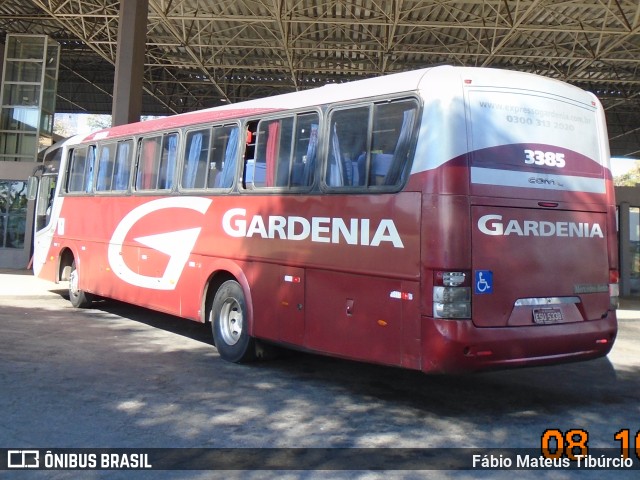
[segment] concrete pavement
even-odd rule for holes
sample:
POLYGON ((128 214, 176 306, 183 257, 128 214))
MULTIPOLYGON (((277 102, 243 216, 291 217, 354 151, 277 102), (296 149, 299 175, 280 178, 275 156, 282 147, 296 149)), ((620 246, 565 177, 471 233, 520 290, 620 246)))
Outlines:
POLYGON ((17 298, 26 298, 43 299, 49 297, 53 298, 58 297, 67 290, 67 283, 62 283, 58 284, 35 277, 31 271, 25 270, 0 269, 0 298, 4 297, 17 298))
MULTIPOLYGON (((609 356, 587 362, 459 376, 427 376, 418 372, 293 352, 273 361, 238 365, 221 360, 211 342, 208 326, 111 301, 92 309, 75 309, 63 298, 67 287, 35 278, 28 271, 0 271, 0 408, 4 420, 0 422, 0 444, 10 448, 177 448, 391 448, 540 448, 542 432, 580 429, 588 433, 590 448, 619 448, 615 435, 621 431, 637 432, 640 355, 637 348, 640 339, 639 302, 626 300, 619 312, 619 336, 609 356)), ((239 470, 219 472, 153 471, 139 478, 211 479, 350 479, 426 478, 422 472, 353 472, 349 471, 251 472, 239 470)), ((28 477, 47 479, 129 479, 132 472, 33 471, 28 477)), ((429 478, 472 478, 513 479, 513 471, 435 471, 429 478)), ((568 480, 603 477, 600 472, 568 471, 559 472, 518 471, 521 479, 563 478, 568 480)), ((637 478, 636 470, 616 473, 616 478, 637 478)))

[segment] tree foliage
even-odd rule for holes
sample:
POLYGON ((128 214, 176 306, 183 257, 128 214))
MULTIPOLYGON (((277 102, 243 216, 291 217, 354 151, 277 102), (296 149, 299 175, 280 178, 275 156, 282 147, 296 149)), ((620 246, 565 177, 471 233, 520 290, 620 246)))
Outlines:
POLYGON ((636 162, 636 165, 626 173, 619 175, 614 177, 614 182, 615 186, 636 186, 636 184, 640 184, 640 163, 636 162))

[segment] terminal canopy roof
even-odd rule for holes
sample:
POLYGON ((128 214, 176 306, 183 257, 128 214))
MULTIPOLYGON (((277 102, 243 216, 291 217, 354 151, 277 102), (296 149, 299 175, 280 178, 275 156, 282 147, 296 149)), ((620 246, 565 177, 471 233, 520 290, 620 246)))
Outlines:
MULTIPOLYGON (((152 115, 177 113, 348 80, 442 64, 482 66, 520 70, 557 78, 594 92, 606 108, 612 155, 640 157, 640 3, 636 0, 569 1, 525 0, 444 1, 396 0, 149 0, 144 83, 143 114, 152 115)), ((114 69, 117 47, 119 1, 109 0, 5 0, 0 3, 0 34, 47 34, 62 44, 57 106, 57 112, 111 113, 114 69)))

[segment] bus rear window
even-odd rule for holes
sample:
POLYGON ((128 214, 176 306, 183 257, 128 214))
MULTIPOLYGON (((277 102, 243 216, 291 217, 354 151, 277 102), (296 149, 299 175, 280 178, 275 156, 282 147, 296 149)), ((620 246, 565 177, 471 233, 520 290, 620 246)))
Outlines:
POLYGON ((485 88, 475 90, 469 88, 468 97, 470 117, 468 125, 471 133, 472 155, 473 165, 480 166, 491 163, 509 168, 535 168, 553 173, 601 174, 601 164, 599 138, 597 131, 596 107, 586 100, 580 101, 564 96, 526 90, 485 88), (494 149, 502 147, 500 151, 494 149))

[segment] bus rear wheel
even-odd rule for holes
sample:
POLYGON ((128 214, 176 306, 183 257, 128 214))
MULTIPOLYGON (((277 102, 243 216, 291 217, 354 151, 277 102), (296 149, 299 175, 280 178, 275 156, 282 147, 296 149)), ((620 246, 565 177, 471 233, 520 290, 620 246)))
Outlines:
POLYGON ((232 279, 223 283, 218 290, 212 303, 210 315, 213 336, 216 347, 222 359, 235 363, 247 362, 255 359, 255 342, 248 332, 248 327, 246 303, 242 288, 239 283, 232 279))
POLYGON ((68 289, 69 293, 69 300, 73 307, 78 308, 87 308, 92 302, 93 298, 91 294, 79 289, 79 277, 75 262, 75 260, 71 266, 71 270, 69 276, 69 285, 68 289))

